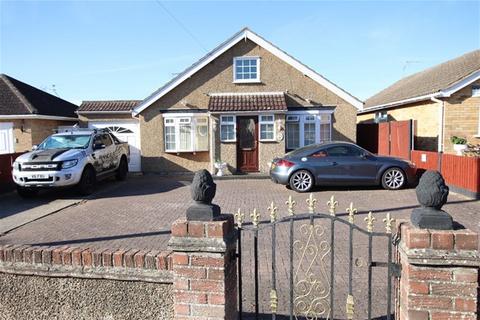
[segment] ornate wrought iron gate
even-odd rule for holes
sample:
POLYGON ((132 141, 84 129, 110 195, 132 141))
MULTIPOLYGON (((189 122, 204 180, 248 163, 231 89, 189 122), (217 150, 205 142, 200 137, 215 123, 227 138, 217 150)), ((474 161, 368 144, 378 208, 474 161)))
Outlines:
POLYGON ((259 272, 260 266, 259 253, 263 260, 268 255, 271 273, 268 318, 277 319, 278 314, 282 314, 282 319, 334 319, 335 301, 346 301, 343 318, 354 319, 356 303, 360 297, 354 297, 353 286, 353 274, 354 268, 362 265, 361 259, 354 259, 354 233, 360 233, 368 238, 367 246, 368 252, 367 260, 364 264, 367 269, 366 318, 372 319, 372 269, 378 267, 387 268, 386 285, 386 299, 381 303, 386 303, 385 313, 388 320, 392 318, 392 277, 399 275, 398 265, 392 261, 393 247, 392 226, 393 220, 388 212, 384 220, 386 232, 374 232, 374 217, 371 211, 365 218, 366 230, 355 224, 355 219, 357 212, 352 203, 346 210, 346 219, 342 218, 336 211, 338 204, 333 195, 327 203, 328 213, 316 213, 317 201, 311 193, 307 201, 308 213, 300 214, 295 213, 296 202, 290 197, 286 202, 288 214, 282 217, 278 215, 278 210, 273 203, 268 207, 269 221, 260 221, 260 216, 256 208, 250 215, 252 223, 244 223, 245 214, 239 210, 235 215, 238 238, 237 246, 239 293, 239 319, 245 319, 243 300, 243 277, 242 249, 252 250, 252 247, 242 248, 242 237, 249 236, 253 243, 253 267, 253 276, 254 296, 253 309, 249 312, 250 318, 259 319, 259 272), (347 262, 348 278, 348 292, 344 300, 339 297, 335 300, 335 250, 337 246, 335 228, 341 223, 348 231, 348 248, 343 261, 347 262), (278 286, 277 279, 277 241, 279 234, 288 246, 288 283, 278 286), (373 240, 379 238, 387 242, 387 249, 385 261, 373 261, 373 240), (271 243, 271 252, 259 252, 259 240, 268 241, 267 248, 271 243), (284 311, 279 313, 279 294, 288 297, 284 311), (280 234, 278 229, 281 225, 283 228, 280 234))

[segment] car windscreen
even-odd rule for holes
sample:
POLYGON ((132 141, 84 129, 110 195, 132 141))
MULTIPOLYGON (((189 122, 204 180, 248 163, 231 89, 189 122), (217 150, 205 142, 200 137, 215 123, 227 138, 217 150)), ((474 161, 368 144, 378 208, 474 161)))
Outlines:
POLYGON ((90 141, 91 135, 55 135, 49 137, 41 143, 37 148, 45 150, 49 149, 78 148, 84 149, 88 147, 90 141))

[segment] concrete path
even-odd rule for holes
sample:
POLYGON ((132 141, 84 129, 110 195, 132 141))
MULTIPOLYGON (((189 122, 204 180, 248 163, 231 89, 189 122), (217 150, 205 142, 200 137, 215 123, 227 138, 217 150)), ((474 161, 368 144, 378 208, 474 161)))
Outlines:
POLYGON ((22 199, 15 191, 0 195, 0 236, 4 235, 16 229, 29 223, 58 212, 64 209, 74 206, 103 195, 110 192, 116 188, 120 187, 125 182, 119 182, 109 179, 99 183, 97 190, 93 195, 86 197, 82 197, 77 194, 75 189, 42 190, 39 195, 30 199, 22 199))

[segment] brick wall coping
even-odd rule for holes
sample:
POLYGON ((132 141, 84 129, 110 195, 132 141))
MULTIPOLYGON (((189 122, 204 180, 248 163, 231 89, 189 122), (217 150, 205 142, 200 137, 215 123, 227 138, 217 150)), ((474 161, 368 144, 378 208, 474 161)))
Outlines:
POLYGON ((53 277, 72 277, 98 279, 105 279, 167 283, 173 283, 171 268, 171 251, 124 249, 103 249, 72 247, 16 245, 5 245, 0 247, 0 272, 13 274, 34 275, 53 277))
POLYGON ((468 229, 452 230, 442 230, 420 229, 414 227, 409 224, 402 222, 400 229, 402 236, 402 241, 399 247, 399 251, 404 253, 409 263, 419 265, 465 266, 480 267, 480 255, 478 249, 478 234, 468 229))
POLYGON ((177 219, 172 225, 172 236, 169 241, 168 246, 170 250, 188 252, 207 252, 218 253, 225 252, 230 246, 235 244, 236 234, 233 229, 233 216, 224 214, 223 216, 224 220, 210 221, 188 221, 184 219, 177 219))

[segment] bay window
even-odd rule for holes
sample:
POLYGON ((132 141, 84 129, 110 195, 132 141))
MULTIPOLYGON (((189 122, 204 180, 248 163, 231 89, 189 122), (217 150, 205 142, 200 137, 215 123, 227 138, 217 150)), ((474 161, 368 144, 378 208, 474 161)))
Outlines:
POLYGON ((165 117, 164 124, 165 152, 185 152, 208 151, 208 118, 204 116, 201 117, 197 116, 179 116, 165 117))
POLYGON ((326 113, 300 113, 298 114, 287 114, 286 119, 286 130, 285 134, 286 140, 286 149, 294 149, 316 143, 326 142, 331 140, 331 115, 326 113))
POLYGON ((274 141, 275 139, 274 115, 260 115, 259 117, 260 129, 260 141, 274 141))
POLYGON ((236 117, 234 116, 228 115, 230 116, 221 116, 220 121, 220 135, 221 141, 226 142, 235 142, 236 140, 236 117))

